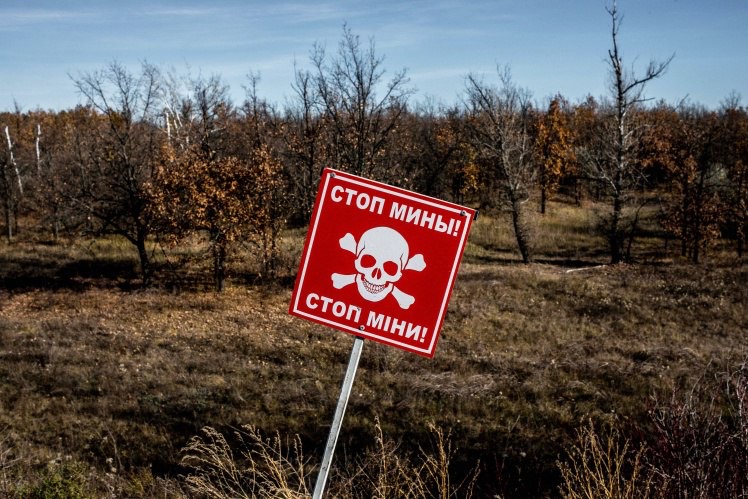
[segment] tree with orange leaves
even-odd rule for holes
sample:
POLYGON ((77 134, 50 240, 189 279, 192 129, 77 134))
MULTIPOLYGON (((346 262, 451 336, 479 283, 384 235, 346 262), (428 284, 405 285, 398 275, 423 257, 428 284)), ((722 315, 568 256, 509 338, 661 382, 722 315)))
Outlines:
POLYGON ((241 159, 235 156, 222 157, 208 153, 198 145, 179 152, 167 145, 163 150, 161 163, 153 182, 151 200, 153 208, 173 239, 178 240, 196 232, 207 233, 213 264, 213 277, 216 290, 220 292, 225 289, 226 261, 233 244, 241 240, 252 240, 262 248, 263 266, 268 268, 277 239, 270 232, 275 220, 270 198, 283 179, 279 174, 280 164, 272 158, 266 147, 258 147, 250 159, 241 159))
POLYGON ((563 97, 557 96, 551 100, 548 110, 537 123, 535 144, 536 148, 538 175, 538 183, 540 190, 540 213, 545 214, 548 195, 556 189, 562 176, 569 173, 575 161, 572 132, 562 109, 563 97))
POLYGON ((704 252, 720 234, 720 224, 724 217, 725 205, 721 197, 723 181, 723 169, 719 166, 718 149, 718 123, 716 113, 694 106, 682 106, 670 120, 662 120, 660 128, 670 121, 669 132, 660 134, 662 138, 669 137, 669 157, 663 163, 672 182, 672 192, 666 211, 664 226, 681 241, 681 255, 689 258, 698 264, 704 252))

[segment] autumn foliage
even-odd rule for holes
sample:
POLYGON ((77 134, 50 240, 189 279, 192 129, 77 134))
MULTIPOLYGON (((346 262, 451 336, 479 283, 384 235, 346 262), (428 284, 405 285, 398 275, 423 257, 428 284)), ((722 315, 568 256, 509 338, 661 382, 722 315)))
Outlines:
POLYGON ((558 95, 552 99, 546 113, 538 120, 535 140, 536 144, 538 177, 538 188, 540 192, 540 212, 545 213, 547 196, 556 189, 562 177, 570 177, 574 172, 575 156, 573 146, 573 136, 567 117, 562 109, 563 99, 558 95))
POLYGON ((282 182, 280 174, 280 164, 272 158, 266 147, 258 147, 248 159, 241 159, 235 156, 219 156, 205 152, 200 146, 193 146, 179 153, 167 144, 162 151, 162 160, 153 181, 150 202, 164 228, 164 235, 174 242, 196 233, 206 233, 210 245, 213 262, 213 272, 216 289, 223 290, 226 273, 226 260, 231 247, 238 241, 251 242, 260 249, 263 269, 272 274, 274 260, 277 255, 277 239, 284 220, 279 216, 277 198, 282 182))

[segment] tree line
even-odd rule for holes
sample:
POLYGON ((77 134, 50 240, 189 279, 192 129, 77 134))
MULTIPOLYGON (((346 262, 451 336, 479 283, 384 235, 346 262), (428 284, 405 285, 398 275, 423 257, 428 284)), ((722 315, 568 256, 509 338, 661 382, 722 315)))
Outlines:
POLYGON ((227 84, 218 75, 207 77, 167 73, 145 61, 135 72, 116 62, 72 78, 85 103, 63 111, 24 111, 19 107, 0 114, 3 139, 0 149, 0 198, 5 238, 10 242, 23 227, 21 221, 47 227, 55 241, 61 233, 117 233, 136 247, 141 277, 146 284, 154 278, 148 241, 178 243, 197 233, 209 241, 216 289, 223 289, 227 257, 239 240, 254 244, 265 274, 274 275, 281 231, 289 225, 303 225, 310 217, 321 169, 328 166, 476 207, 507 212, 523 263, 533 259, 529 210, 545 213, 548 198, 560 189, 579 204, 586 197, 606 207, 598 225, 613 264, 630 258, 642 208, 652 202, 660 206, 662 228, 681 245, 681 254, 698 263, 709 245, 721 235, 733 239, 738 255, 743 256, 747 229, 748 110, 733 93, 715 110, 685 101, 676 104, 649 101, 643 96, 646 83, 663 75, 671 61, 653 62, 639 75, 625 66, 618 47, 619 16, 614 3, 610 13, 612 42, 608 54, 609 94, 572 103, 559 94, 542 104, 533 101, 531 92, 515 82, 508 67, 498 67, 495 77, 468 75, 460 104, 409 104, 413 93, 405 70, 388 77, 372 40, 365 44, 346 26, 336 50, 329 54, 321 44, 312 46, 309 69, 295 69, 292 98, 280 109, 257 94, 258 77, 250 74, 243 103, 232 102, 227 84))

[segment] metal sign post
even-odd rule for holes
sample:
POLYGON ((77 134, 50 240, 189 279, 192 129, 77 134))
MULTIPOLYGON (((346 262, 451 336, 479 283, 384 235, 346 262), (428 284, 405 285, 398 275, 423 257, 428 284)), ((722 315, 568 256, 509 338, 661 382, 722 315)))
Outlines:
POLYGON ((334 417, 327 442, 321 467, 317 479, 313 495, 313 499, 321 499, 324 491, 330 468, 334 451, 342 423, 360 358, 364 341, 362 337, 355 337, 347 369, 342 386, 334 417))

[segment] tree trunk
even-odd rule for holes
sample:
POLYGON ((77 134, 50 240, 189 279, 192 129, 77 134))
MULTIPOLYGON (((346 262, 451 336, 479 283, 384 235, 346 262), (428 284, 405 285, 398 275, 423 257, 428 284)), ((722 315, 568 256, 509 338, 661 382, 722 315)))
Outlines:
POLYGON ((11 217, 12 219, 11 213, 11 209, 8 201, 6 198, 4 205, 4 215, 6 230, 6 236, 9 243, 13 239, 13 227, 11 217))
POLYGON ((531 256, 529 244, 529 235, 525 223, 522 203, 518 197, 516 192, 510 192, 510 198, 512 219, 513 227, 518 246, 522 259, 523 263, 527 264, 531 262, 531 256))
POLYGON ((698 265, 700 258, 700 251, 704 234, 702 227, 705 222, 704 217, 704 206, 706 202, 706 179, 708 167, 708 160, 701 157, 699 167, 700 168, 695 201, 695 216, 693 222, 694 228, 692 262, 698 265))
POLYGON ((54 244, 57 244, 59 240, 60 226, 60 212, 58 204, 54 203, 53 207, 52 230, 53 240, 54 244))
POLYGON ((691 207, 690 205, 691 197, 689 193, 689 187, 688 182, 684 180, 683 183, 683 200, 681 208, 681 218, 680 222, 681 238, 681 257, 685 258, 688 254, 688 241, 690 237, 689 216, 691 207))
POLYGON ((13 227, 14 225, 13 232, 16 238, 20 232, 19 221, 20 206, 17 200, 13 205, 13 227))
POLYGON ((149 286, 151 283, 151 271, 149 258, 146 246, 147 232, 142 226, 137 229, 137 236, 136 245, 139 257, 140 270, 143 286, 149 286))
POLYGON ((547 196, 546 192, 547 190, 545 186, 544 185, 541 189, 540 210, 541 215, 546 213, 546 196, 547 196))
POLYGON ((621 235, 621 223, 623 204, 621 197, 618 193, 614 193, 613 210, 608 234, 611 256, 611 263, 616 264, 621 262, 623 257, 622 246, 623 239, 621 235))
POLYGON ((214 239, 213 246, 213 252, 214 266, 213 271, 215 291, 220 293, 225 290, 225 270, 226 250, 225 243, 214 239))
POLYGON ((736 250, 739 258, 743 258, 746 238, 746 233, 748 233, 748 222, 745 217, 745 210, 740 208, 740 200, 745 198, 744 185, 744 178, 740 176, 736 188, 738 202, 736 204, 739 206, 735 210, 739 210, 737 218, 737 239, 736 250))

